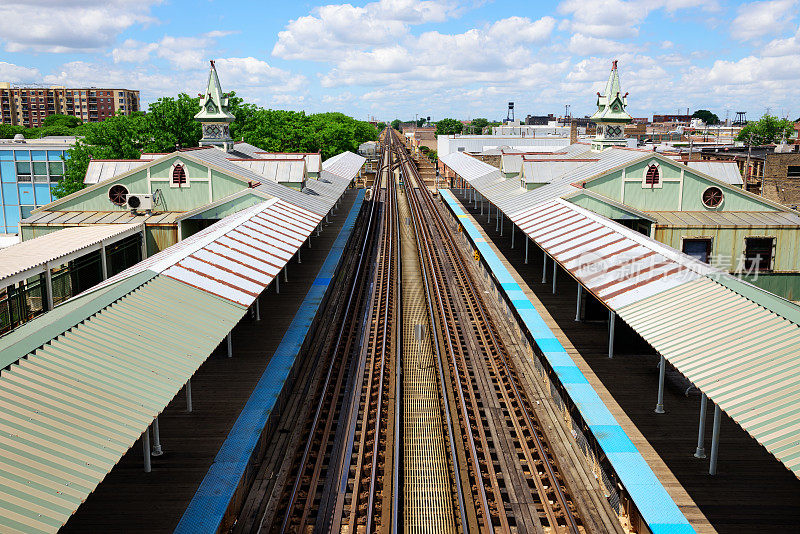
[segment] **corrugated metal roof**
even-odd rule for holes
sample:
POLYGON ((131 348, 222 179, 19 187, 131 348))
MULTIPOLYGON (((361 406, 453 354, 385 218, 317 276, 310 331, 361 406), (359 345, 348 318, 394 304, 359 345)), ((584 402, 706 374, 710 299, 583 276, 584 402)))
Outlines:
POLYGON ((177 393, 247 309, 166 277, 158 277, 93 315, 0 373, 0 406, 0 530, 20 532, 54 532, 61 527, 177 393))
POLYGON ((521 172, 522 167, 523 157, 521 153, 519 154, 508 153, 503 151, 501 158, 501 169, 504 174, 517 174, 521 172))
POLYGON ((321 169, 321 153, 272 153, 260 151, 256 151, 252 157, 262 159, 305 159, 307 171, 311 173, 319 173, 321 169))
POLYGON ((143 159, 136 160, 90 160, 84 180, 84 184, 95 184, 114 177, 118 175, 149 163, 153 159, 143 159))
POLYGON ((305 161, 302 157, 291 159, 245 159, 232 159, 231 161, 237 165, 248 169, 258 174, 268 180, 278 183, 301 183, 306 180, 306 174, 305 161))
POLYGON ((150 215, 142 214, 133 214, 129 211, 109 211, 42 211, 34 213, 28 218, 22 221, 23 225, 45 226, 84 225, 82 226, 104 224, 122 225, 136 223, 144 223, 148 225, 159 224, 171 224, 184 212, 163 212, 150 215))
POLYGON ((719 212, 713 211, 652 211, 647 213, 654 217, 658 225, 680 227, 793 227, 800 227, 800 215, 786 212, 766 212, 748 211, 744 212, 728 211, 719 212))
POLYGON ((322 162, 322 170, 327 171, 333 174, 337 175, 350 181, 354 179, 366 161, 366 158, 352 152, 347 151, 332 157, 322 162))
POLYGON ((547 161, 539 161, 523 160, 521 164, 522 171, 521 178, 527 183, 551 183, 557 180, 566 174, 571 173, 579 168, 592 163, 581 159, 551 159, 547 161))
POLYGON ((619 308, 618 314, 679 371, 690 380, 727 414, 800 478, 800 418, 797 407, 800 378, 797 349, 800 344, 800 327, 706 276, 619 308))
POLYGON ((55 532, 80 505, 158 415, 246 311, 257 295, 271 282, 323 217, 277 198, 243 209, 70 300, 63 307, 29 322, 27 332, 42 332, 35 349, 16 335, 0 341, 3 355, 17 351, 16 363, 0 373, 0 474, 0 530, 55 532))
POLYGON ((321 220, 319 215, 282 201, 268 201, 246 212, 241 223, 230 228, 226 226, 210 233, 204 241, 209 241, 201 247, 192 247, 189 254, 180 253, 184 256, 164 270, 162 274, 242 305, 249 306, 269 284, 307 239, 321 220))
POLYGON ((210 147, 203 150, 197 150, 181 153, 182 157, 194 158, 203 162, 216 166, 225 172, 249 182, 261 183, 255 188, 274 197, 280 198, 295 205, 308 209, 323 215, 330 210, 332 203, 314 196, 308 195, 286 186, 267 180, 262 176, 229 160, 229 156, 225 151, 210 147))
POLYGON ((687 166, 726 183, 733 185, 743 185, 742 176, 737 163, 734 161, 690 161, 687 166))
POLYGON ((462 152, 455 152, 440 157, 441 162, 465 180, 471 183, 476 180, 490 175, 492 179, 502 179, 502 175, 499 169, 462 152))
POLYGON ((130 224, 108 225, 97 225, 67 228, 33 239, 15 244, 0 250, 0 281, 6 280, 15 275, 52 263, 54 267, 60 265, 56 263, 59 259, 92 247, 106 241, 113 241, 115 237, 129 235, 142 229, 142 222, 130 224))
POLYGON ((702 275, 721 272, 707 265, 608 219, 561 199, 554 199, 511 217, 513 222, 554 258, 600 300, 613 310, 696 279, 702 275))

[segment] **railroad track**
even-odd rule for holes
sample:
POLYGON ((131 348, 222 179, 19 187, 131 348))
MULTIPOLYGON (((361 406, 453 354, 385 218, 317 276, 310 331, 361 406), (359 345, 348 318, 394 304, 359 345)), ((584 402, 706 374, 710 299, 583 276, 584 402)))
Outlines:
POLYGON ((451 237, 451 231, 441 214, 432 195, 419 177, 416 168, 404 146, 397 149, 409 193, 414 221, 422 249, 436 321, 439 326, 438 341, 447 360, 447 374, 441 379, 450 384, 448 398, 458 423, 451 431, 457 435, 455 456, 468 467, 459 469, 471 498, 461 498, 465 508, 461 511, 462 529, 507 532, 527 530, 542 532, 581 532, 583 528, 530 402, 512 362, 508 350, 489 313, 487 305, 472 276, 462 253, 451 237))
POLYGON ((392 489, 400 486, 398 461, 399 382, 397 378, 399 266, 395 184, 391 172, 391 137, 384 138, 382 158, 370 196, 369 214, 364 222, 367 226, 349 291, 341 296, 339 325, 325 325, 334 331, 315 353, 311 355, 325 371, 308 389, 307 409, 294 450, 288 452, 284 462, 282 486, 273 491, 267 504, 259 507, 262 516, 252 530, 271 532, 397 532, 398 493, 392 489))

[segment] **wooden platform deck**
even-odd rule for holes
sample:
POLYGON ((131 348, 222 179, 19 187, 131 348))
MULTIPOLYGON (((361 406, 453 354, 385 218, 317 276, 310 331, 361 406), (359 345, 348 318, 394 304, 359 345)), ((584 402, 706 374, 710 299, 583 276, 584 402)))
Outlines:
POLYGON ((142 446, 139 441, 121 460, 63 528, 63 532, 172 532, 190 501, 307 293, 341 228, 356 195, 356 190, 348 190, 336 214, 318 237, 312 238, 312 248, 303 247, 301 254, 302 263, 292 262, 288 268, 288 283, 280 282, 280 295, 270 287, 261 296, 261 322, 245 317, 233 331, 233 358, 227 358, 224 342, 209 358, 192 378, 193 413, 186 413, 185 395, 180 392, 159 418, 163 456, 152 458, 152 473, 144 473, 142 467, 142 446))
MULTIPOLYGON (((577 283, 561 269, 558 274, 556 295, 552 294, 552 264, 548 265, 547 283, 542 285, 542 252, 534 245, 529 246, 529 264, 524 263, 524 243, 520 232, 516 233, 516 248, 511 250, 510 225, 506 219, 502 238, 495 230, 495 220, 487 224, 487 217, 463 202, 465 210, 472 214, 510 266, 530 288, 529 296, 565 348, 574 359, 690 521, 701 532, 740 533, 759 532, 799 532, 800 525, 800 481, 743 430, 725 415, 722 420, 718 472, 716 476, 708 476, 708 461, 694 458, 698 429, 699 395, 685 396, 683 390, 669 383, 665 389, 665 415, 654 414, 658 384, 657 355, 630 329, 618 321, 614 359, 609 359, 607 352, 607 323, 602 320, 575 322, 577 283)), ((713 407, 706 420, 706 453, 710 452, 713 407)))

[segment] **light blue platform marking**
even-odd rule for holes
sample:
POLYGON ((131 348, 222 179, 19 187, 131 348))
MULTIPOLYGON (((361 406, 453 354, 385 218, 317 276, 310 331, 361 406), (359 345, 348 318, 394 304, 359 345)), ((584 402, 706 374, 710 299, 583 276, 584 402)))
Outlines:
POLYGON ((520 290, 519 286, 483 237, 481 233, 463 211, 460 204, 449 190, 440 190, 441 196, 463 227, 466 234, 504 291, 539 348, 543 353, 610 462, 653 534, 686 534, 695 532, 622 428, 555 337, 530 301, 520 290))
POLYGON ((354 203, 318 274, 256 386, 225 440, 174 532, 183 534, 216 532, 243 476, 263 430, 274 407, 329 285, 335 273, 363 202, 365 189, 358 192, 354 203))

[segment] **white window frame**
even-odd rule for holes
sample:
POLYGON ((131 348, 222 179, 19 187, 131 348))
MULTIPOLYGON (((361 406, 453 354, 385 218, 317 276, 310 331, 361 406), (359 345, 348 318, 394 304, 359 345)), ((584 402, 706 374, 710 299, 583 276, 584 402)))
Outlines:
POLYGON ((180 160, 176 160, 170 167, 170 171, 168 176, 168 180, 171 188, 179 188, 177 189, 189 188, 191 183, 189 175, 188 168, 186 164, 180 160), (186 180, 185 184, 175 184, 173 180, 173 175, 175 168, 180 164, 183 168, 186 176, 186 180))

